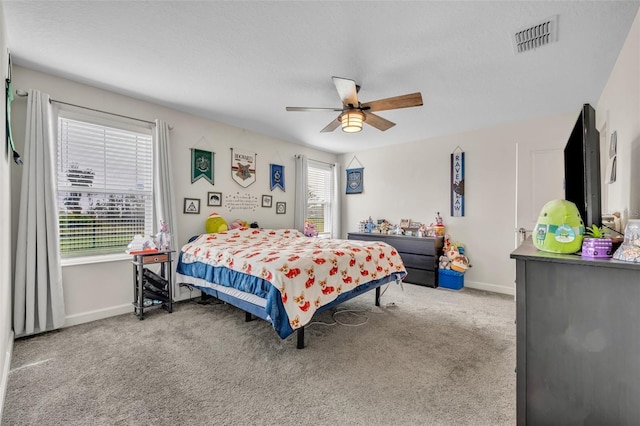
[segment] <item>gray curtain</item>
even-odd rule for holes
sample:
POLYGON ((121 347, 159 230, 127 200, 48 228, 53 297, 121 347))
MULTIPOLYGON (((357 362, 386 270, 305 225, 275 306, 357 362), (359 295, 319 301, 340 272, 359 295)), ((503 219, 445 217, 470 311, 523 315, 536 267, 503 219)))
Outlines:
POLYGON ((56 144, 53 130, 52 113, 48 95, 35 90, 29 90, 28 96, 23 170, 21 188, 15 270, 14 295, 14 330, 16 337, 37 333, 58 328, 64 325, 65 313, 59 249, 58 214, 56 195, 56 144))
POLYGON ((294 215, 294 228, 304 233, 304 226, 307 215, 307 157, 304 155, 295 155, 295 192, 294 215))
MULTIPOLYGON (((154 144, 154 202, 155 208, 156 226, 159 226, 160 220, 165 221, 168 225, 168 230, 171 237, 171 250, 179 250, 180 249, 177 225, 177 215, 176 204, 174 196, 173 177, 171 164, 170 143, 170 129, 166 122, 156 119, 155 121, 154 144)), ((172 274, 177 264, 177 256, 174 252, 174 261, 172 267, 172 274)), ((177 294, 174 287, 174 294, 177 294)))

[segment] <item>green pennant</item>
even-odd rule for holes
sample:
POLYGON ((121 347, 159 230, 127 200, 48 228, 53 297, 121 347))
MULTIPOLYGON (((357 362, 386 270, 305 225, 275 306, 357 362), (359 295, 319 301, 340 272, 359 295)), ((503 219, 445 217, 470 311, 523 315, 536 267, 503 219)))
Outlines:
POLYGON ((193 183, 197 180, 203 177, 213 185, 214 185, 214 157, 215 153, 194 148, 191 148, 191 182, 193 183))

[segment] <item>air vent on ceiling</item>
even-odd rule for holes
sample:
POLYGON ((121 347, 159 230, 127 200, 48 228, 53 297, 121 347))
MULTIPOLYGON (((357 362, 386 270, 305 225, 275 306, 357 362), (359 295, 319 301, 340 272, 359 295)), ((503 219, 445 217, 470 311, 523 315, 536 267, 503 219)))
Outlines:
POLYGON ((513 36, 514 49, 515 53, 522 53, 544 46, 557 40, 557 30, 558 16, 554 14, 554 16, 528 28, 516 32, 513 36))

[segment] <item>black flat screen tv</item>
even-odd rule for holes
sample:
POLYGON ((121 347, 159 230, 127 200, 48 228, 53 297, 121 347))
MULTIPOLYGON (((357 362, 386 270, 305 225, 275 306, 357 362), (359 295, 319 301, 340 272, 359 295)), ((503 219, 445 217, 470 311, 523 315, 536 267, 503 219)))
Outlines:
POLYGON ((601 227, 601 185, 600 162, 600 139, 595 120, 595 109, 588 104, 584 104, 564 150, 564 169, 565 199, 576 204, 585 226, 590 227, 593 223, 601 227))

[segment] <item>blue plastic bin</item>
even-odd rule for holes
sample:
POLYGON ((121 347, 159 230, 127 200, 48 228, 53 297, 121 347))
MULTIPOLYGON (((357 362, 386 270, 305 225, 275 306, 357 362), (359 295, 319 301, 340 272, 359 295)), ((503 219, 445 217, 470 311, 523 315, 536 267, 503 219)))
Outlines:
POLYGON ((453 270, 445 269, 439 269, 439 278, 438 283, 439 287, 456 290, 461 290, 464 286, 464 274, 453 270))

